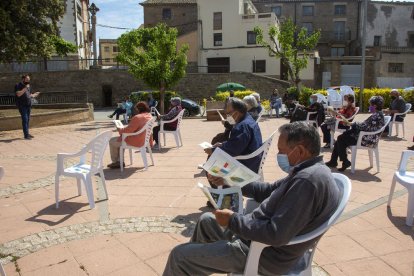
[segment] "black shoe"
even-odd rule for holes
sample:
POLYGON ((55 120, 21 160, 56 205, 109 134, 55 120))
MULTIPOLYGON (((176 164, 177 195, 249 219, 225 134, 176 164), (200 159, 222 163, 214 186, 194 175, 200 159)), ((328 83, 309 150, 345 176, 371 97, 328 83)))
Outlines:
POLYGON ((25 136, 24 139, 29 140, 33 139, 29 136, 25 136))
POLYGON ((330 148, 330 143, 326 143, 323 147, 324 148, 330 148))
POLYGON ((349 160, 345 160, 344 162, 343 160, 342 167, 337 170, 342 172, 343 171, 344 171, 351 166, 351 162, 349 160))
POLYGON ((325 165, 329 167, 333 168, 337 167, 338 163, 333 161, 328 161, 330 162, 326 162, 325 165))
POLYGON ((113 117, 113 115, 108 115, 108 118, 112 119, 113 117))
POLYGON ((210 201, 207 201, 206 205, 207 203, 207 207, 215 209, 214 208, 214 207, 210 201))
POLYGON ((30 138, 34 138, 34 135, 33 137, 30 133, 28 136, 30 138))
POLYGON ((410 147, 407 147, 408 150, 414 150, 414 145, 410 147))

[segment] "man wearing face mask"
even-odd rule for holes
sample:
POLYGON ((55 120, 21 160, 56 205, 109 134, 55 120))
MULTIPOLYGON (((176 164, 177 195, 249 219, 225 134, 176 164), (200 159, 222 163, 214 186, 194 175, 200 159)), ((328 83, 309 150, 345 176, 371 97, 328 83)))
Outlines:
MULTIPOLYGON (((207 275, 215 273, 243 273, 251 241, 258 241, 272 246, 264 249, 260 258, 259 269, 260 275, 283 275, 292 270, 303 255, 320 237, 307 242, 289 246, 285 245, 296 236, 308 233, 320 226, 333 214, 339 204, 341 193, 328 167, 324 165, 320 151, 320 139, 316 128, 303 122, 295 122, 279 127, 279 133, 277 161, 281 169, 289 174, 285 177, 273 183, 254 182, 247 185, 242 188, 243 195, 254 199, 261 204, 252 213, 244 215, 235 213, 228 209, 217 210, 213 213, 205 213, 200 217, 190 242, 176 247, 171 251, 163 276, 178 275, 207 275), (224 232, 221 227, 227 227, 224 232)), ((210 180, 217 185, 223 185, 223 179, 210 176, 210 180)))
MULTIPOLYGON (((385 109, 384 112, 387 115, 391 115, 392 117, 394 113, 402 113, 406 111, 406 103, 404 99, 399 93, 397 89, 392 89, 390 93, 391 100, 390 109, 385 109)), ((401 122, 404 121, 405 115, 397 115, 395 119, 395 121, 401 122)), ((389 131, 389 126, 387 126, 384 131, 384 135, 388 135, 389 131)))
POLYGON ((19 110, 22 120, 22 126, 24 137, 25 139, 29 140, 34 137, 29 134, 29 126, 30 118, 32 103, 32 99, 38 96, 41 93, 39 92, 32 93, 30 83, 30 75, 22 75, 22 81, 15 85, 15 96, 16 104, 19 110))
MULTIPOLYGON (((247 111, 246 104, 241 100, 237 98, 229 98, 226 107, 226 121, 233 126, 228 140, 221 143, 215 143, 212 148, 205 149, 205 152, 210 156, 216 147, 220 148, 231 156, 247 155, 258 149, 262 144, 262 138, 259 126, 247 111)), ((240 162, 255 172, 258 172, 262 155, 246 160, 240 160, 240 162)))

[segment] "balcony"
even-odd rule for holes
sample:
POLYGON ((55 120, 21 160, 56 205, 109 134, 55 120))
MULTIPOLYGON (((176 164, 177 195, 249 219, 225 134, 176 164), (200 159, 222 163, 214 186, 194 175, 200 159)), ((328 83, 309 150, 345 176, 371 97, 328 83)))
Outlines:
POLYGON ((351 32, 350 30, 347 30, 343 31, 322 31, 321 34, 320 43, 330 43, 328 42, 334 43, 347 42, 351 40, 352 39, 351 32))

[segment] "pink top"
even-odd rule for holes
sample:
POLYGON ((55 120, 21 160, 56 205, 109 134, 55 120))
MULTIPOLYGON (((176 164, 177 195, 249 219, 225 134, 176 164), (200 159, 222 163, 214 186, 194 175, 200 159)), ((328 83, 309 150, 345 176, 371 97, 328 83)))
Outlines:
MULTIPOLYGON (((131 120, 127 127, 118 130, 119 134, 122 135, 122 133, 132 133, 136 132, 140 130, 144 127, 146 123, 152 119, 152 117, 150 113, 140 113, 142 114, 135 115, 131 120)), ((146 132, 144 131, 138 135, 129 137, 126 138, 126 143, 129 145, 136 147, 141 147, 145 144, 145 140, 146 132)), ((150 142, 151 147, 153 144, 152 136, 151 135, 150 142)), ((119 137, 117 141, 121 142, 121 137, 119 137)))

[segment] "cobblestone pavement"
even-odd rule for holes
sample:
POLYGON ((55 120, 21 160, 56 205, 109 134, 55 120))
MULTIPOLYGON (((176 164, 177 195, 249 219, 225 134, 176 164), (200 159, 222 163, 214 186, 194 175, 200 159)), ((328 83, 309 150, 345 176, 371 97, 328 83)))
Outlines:
MULTIPOLYGON (((101 130, 113 129, 112 122, 105 121, 51 127, 32 130, 35 139, 28 141, 20 139, 21 133, 17 131, 0 133, 0 165, 6 168, 6 176, 0 183, 0 261, 5 264, 7 275, 137 275, 161 275, 169 251, 176 245, 187 241, 200 214, 208 210, 205 206, 205 198, 195 186, 196 181, 206 182, 205 177, 196 167, 206 159, 198 144, 203 141, 208 141, 222 129, 219 123, 199 120, 185 120, 183 126, 184 146, 178 149, 173 147, 173 138, 167 136, 167 147, 160 152, 154 152, 155 165, 143 172, 140 157, 136 154, 133 166, 128 161, 124 172, 104 169, 109 198, 105 198, 100 177, 95 179, 96 208, 90 211, 85 194, 77 197, 76 186, 71 178, 61 178, 61 204, 59 209, 54 209, 54 177, 56 152, 75 152, 101 130)), ((357 174, 344 173, 352 180, 353 189, 350 201, 340 222, 329 230, 321 240, 315 253, 313 272, 317 275, 368 275, 411 275, 414 261, 413 229, 404 225, 408 195, 404 189, 398 186, 391 210, 385 207, 392 175, 399 161, 401 151, 412 144, 410 140, 393 137, 383 139, 380 143, 381 172, 368 168, 368 155, 364 152, 358 152, 357 174)), ((273 157, 277 151, 275 142, 264 165, 264 180, 271 181, 284 175, 276 165, 273 157)), ((259 124, 265 138, 286 121, 282 119, 266 119, 259 124)), ((409 115, 406 122, 407 135, 414 132, 413 115, 409 115)), ((324 151, 325 160, 329 157, 330 151, 324 151)), ((109 162, 108 150, 105 156, 105 163, 109 162)), ((357 117, 358 122, 366 116, 362 114, 357 117)))

